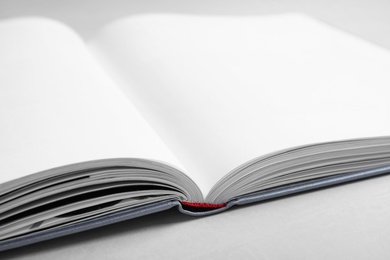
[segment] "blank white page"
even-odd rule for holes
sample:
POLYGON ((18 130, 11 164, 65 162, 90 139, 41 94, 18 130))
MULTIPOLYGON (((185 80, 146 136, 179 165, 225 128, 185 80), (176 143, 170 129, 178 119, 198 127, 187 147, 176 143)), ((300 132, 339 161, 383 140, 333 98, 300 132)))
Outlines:
POLYGON ((181 15, 148 15, 131 17, 117 21, 103 29, 91 44, 91 48, 124 91, 183 164, 205 193, 224 175, 241 164, 258 156, 293 146, 334 140, 386 135, 390 134, 390 104, 388 100, 390 92, 390 51, 303 15, 295 14, 275 15, 277 16, 249 17, 189 16, 181 15))
POLYGON ((133 157, 159 160, 181 167, 180 163, 129 101, 95 61, 79 37, 68 28, 54 21, 38 18, 25 18, 0 22, 0 183, 40 171, 73 163, 97 159, 133 157))

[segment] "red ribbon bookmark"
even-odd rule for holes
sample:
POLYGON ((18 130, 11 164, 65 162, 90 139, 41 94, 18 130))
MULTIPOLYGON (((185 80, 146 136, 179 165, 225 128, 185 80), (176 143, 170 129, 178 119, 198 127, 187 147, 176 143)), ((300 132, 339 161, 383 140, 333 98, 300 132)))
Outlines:
POLYGON ((207 203, 201 203, 195 202, 181 201, 182 205, 187 206, 199 208, 211 208, 215 209, 218 208, 222 208, 226 206, 228 204, 226 203, 217 204, 207 203))

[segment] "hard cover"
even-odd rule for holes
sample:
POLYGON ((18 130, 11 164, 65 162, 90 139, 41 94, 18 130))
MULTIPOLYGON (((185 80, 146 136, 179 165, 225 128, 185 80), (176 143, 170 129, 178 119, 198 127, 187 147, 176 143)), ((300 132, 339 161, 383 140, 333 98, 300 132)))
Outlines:
POLYGON ((179 211, 185 214, 193 216, 203 216, 222 212, 235 205, 243 205, 291 195, 303 192, 331 186, 383 175, 390 173, 390 166, 383 167, 331 176, 284 186, 271 189, 247 195, 233 199, 226 203, 224 207, 209 209, 211 208, 204 208, 183 206, 180 201, 165 201, 129 209, 77 223, 65 226, 55 227, 8 239, 0 242, 0 251, 7 250, 39 242, 100 227, 119 222, 162 211, 177 207, 179 211))

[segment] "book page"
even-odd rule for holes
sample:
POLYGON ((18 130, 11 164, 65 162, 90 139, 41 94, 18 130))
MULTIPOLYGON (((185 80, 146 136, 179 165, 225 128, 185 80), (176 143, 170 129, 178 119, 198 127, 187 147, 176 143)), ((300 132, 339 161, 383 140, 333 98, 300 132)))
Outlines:
POLYGON ((187 16, 183 15, 149 15, 129 17, 108 25, 90 44, 92 50, 115 80, 185 166, 191 176, 205 193, 223 176, 241 164, 256 157, 285 148, 312 143, 354 138, 389 135, 390 126, 389 114, 390 58, 389 51, 318 21, 299 14, 287 14, 274 16, 250 17, 187 16))
POLYGON ((181 168, 180 163, 140 114, 95 61, 82 41, 72 30, 57 22, 40 18, 24 18, 0 22, 0 122, 0 183, 40 171, 73 163, 99 159, 131 157, 150 159, 166 162, 181 168))

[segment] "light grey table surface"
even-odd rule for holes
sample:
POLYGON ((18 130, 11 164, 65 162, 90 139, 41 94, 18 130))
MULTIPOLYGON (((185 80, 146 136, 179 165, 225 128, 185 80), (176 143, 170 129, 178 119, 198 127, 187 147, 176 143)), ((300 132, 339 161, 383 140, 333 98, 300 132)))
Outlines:
MULTIPOLYGON (((138 258, 179 259, 213 258, 218 259, 390 259, 390 175, 263 203, 234 209, 221 214, 202 218, 195 218, 182 215, 174 210, 140 218, 6 252, 0 253, 0 259, 134 259, 138 258)), ((93 36, 102 26, 121 17, 145 13, 171 13, 225 15, 264 15, 278 13, 301 12, 390 49, 390 1, 380 0, 338 0, 248 0, 234 1, 230 0, 166 1, 152 0, 146 1, 124 0, 70 0, 66 1, 54 0, 0 0, 0 20, 21 16, 39 16, 50 17, 64 22, 73 28, 86 40, 93 36)))

